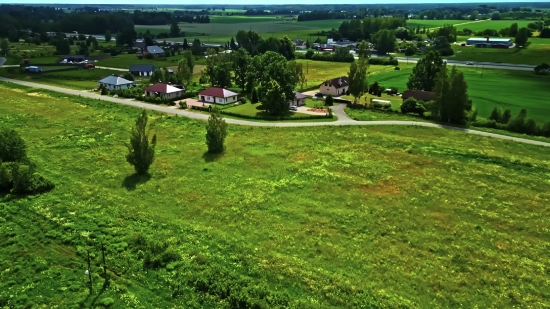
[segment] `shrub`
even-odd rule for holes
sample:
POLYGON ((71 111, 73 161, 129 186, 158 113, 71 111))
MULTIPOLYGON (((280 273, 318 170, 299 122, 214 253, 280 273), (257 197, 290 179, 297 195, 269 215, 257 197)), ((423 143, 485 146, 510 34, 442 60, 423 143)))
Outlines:
POLYGON ((411 113, 416 113, 421 116, 423 116, 426 111, 426 108, 416 100, 413 97, 406 99, 402 104, 400 108, 402 113, 404 114, 411 113))
POLYGON ((550 137, 550 122, 548 122, 541 128, 540 133, 540 135, 547 137, 550 137))
POLYGON ((134 75, 129 72, 126 72, 123 76, 124 79, 131 81, 135 81, 135 79, 134 75))
POLYGON ((254 88, 252 92, 251 103, 254 104, 258 103, 259 102, 256 88, 254 88))
POLYGON ((400 67, 397 66, 393 69, 396 70, 400 70, 400 67))
POLYGON ((313 50, 309 49, 305 54, 305 58, 308 59, 312 59, 312 58, 315 53, 313 50))
POLYGON ((0 162, 20 162, 26 160, 26 146, 24 141, 15 130, 11 129, 4 128, 0 128, 0 162))
POLYGON ((530 135, 538 135, 538 132, 539 130, 535 121, 531 118, 525 122, 524 133, 530 135))
POLYGON ((242 97, 240 98, 239 99, 240 104, 244 104, 248 102, 247 101, 246 98, 242 97))
POLYGON ((325 105, 328 106, 333 106, 334 104, 334 100, 332 96, 332 95, 329 94, 325 99, 325 105))
POLYGON ((478 111, 477 110, 473 110, 470 114, 468 118, 469 121, 474 122, 477 120, 478 111))
POLYGON ((490 117, 489 118, 490 120, 494 120, 496 122, 501 122, 502 116, 502 115, 500 111, 496 106, 491 113, 490 117))
POLYGON ((187 109, 187 105, 186 101, 180 101, 179 104, 181 109, 187 109))
POLYGON ((34 167, 30 165, 18 164, 13 164, 10 173, 11 173, 12 191, 13 193, 22 194, 37 194, 46 192, 51 190, 55 187, 53 183, 46 179, 42 176, 34 171, 34 167))
POLYGON ((149 53, 148 52, 145 56, 145 58, 150 60, 154 58, 153 54, 149 53))
POLYGON ((506 124, 510 121, 511 117, 511 112, 509 108, 505 109, 500 120, 501 123, 506 124))
POLYGON ((387 58, 378 57, 374 58, 370 58, 368 62, 369 64, 378 65, 387 65, 398 66, 398 60, 394 58, 387 58))
POLYGON ((208 120, 206 131, 206 143, 208 148, 208 152, 214 153, 218 153, 223 152, 224 148, 224 141, 227 135, 227 124, 224 119, 220 117, 218 110, 214 110, 208 120))

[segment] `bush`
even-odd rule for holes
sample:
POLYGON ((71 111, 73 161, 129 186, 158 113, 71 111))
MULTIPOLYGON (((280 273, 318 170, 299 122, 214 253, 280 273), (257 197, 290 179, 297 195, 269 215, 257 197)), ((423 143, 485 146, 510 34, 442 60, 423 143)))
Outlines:
POLYGON ((150 60, 153 59, 154 59, 154 58, 153 54, 149 53, 148 52, 145 56, 145 58, 150 60))
POLYGON ((413 97, 406 99, 402 104, 400 108, 402 113, 404 114, 411 113, 416 113, 420 116, 423 116, 426 111, 426 108, 416 100, 413 97))
POLYGON ((489 120, 494 120, 496 122, 501 122, 502 116, 502 115, 500 111, 496 106, 491 113, 489 120))
POLYGON ((181 109, 187 109, 187 105, 186 101, 180 101, 179 104, 181 109))
POLYGON ((15 130, 11 129, 4 128, 0 128, 0 162, 21 162, 26 160, 26 146, 24 141, 15 130))
POLYGON ((328 106, 333 106, 334 104, 334 100, 331 94, 329 94, 325 99, 325 105, 328 106))
POLYGON ((206 143, 208 148, 208 152, 213 153, 218 153, 223 152, 225 148, 224 143, 225 139, 227 135, 227 124, 224 119, 219 116, 219 111, 215 110, 211 115, 208 120, 206 131, 206 143))
POLYGON ((398 60, 394 58, 389 58, 378 57, 374 58, 370 58, 368 62, 369 64, 378 65, 387 65, 398 66, 398 60))
POLYGON ((397 66, 393 69, 396 70, 400 70, 400 67, 397 66))
POLYGON ((11 173, 12 191, 13 193, 22 194, 37 194, 46 192, 51 190, 55 187, 53 183, 46 179, 42 176, 34 171, 34 167, 29 165, 19 164, 13 164, 10 173, 11 173))
POLYGON ((305 59, 312 59, 312 58, 315 53, 312 49, 308 49, 306 53, 305 54, 305 59))
POLYGON ((550 122, 547 122, 540 130, 539 134, 546 137, 550 137, 550 122))
POLYGON ((252 92, 251 103, 254 104, 258 103, 259 101, 256 88, 254 88, 252 92))

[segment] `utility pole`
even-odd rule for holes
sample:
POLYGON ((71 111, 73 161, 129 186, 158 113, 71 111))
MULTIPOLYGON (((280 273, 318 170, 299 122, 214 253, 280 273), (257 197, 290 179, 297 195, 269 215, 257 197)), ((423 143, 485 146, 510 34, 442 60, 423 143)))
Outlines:
POLYGON ((91 263, 89 250, 87 250, 87 256, 88 268, 87 270, 89 278, 89 289, 91 295, 93 291, 92 277, 91 272, 91 263))

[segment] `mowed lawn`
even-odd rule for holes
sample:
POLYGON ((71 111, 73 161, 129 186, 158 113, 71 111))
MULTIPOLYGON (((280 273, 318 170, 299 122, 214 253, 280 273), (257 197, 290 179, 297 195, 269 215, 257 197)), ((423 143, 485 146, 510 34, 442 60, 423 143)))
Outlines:
MULTIPOLYGON (((546 228, 550 223, 550 194, 548 149, 439 129, 414 127, 354 127, 272 128, 229 126, 226 152, 218 157, 205 154, 205 122, 153 114, 158 143, 150 180, 136 178, 124 158, 130 129, 141 110, 109 103, 1 84, 0 126, 16 129, 27 142, 29 155, 37 164, 41 173, 55 182, 57 188, 48 194, 1 201, 0 214, 0 300, 9 307, 94 307, 106 303, 115 308, 226 308, 239 291, 258 296, 268 292, 280 299, 279 308, 423 308, 478 307, 483 308, 546 307, 550 298, 546 266, 550 256, 550 236, 546 228), (139 245, 153 240, 167 242, 170 252, 182 258, 169 266, 145 272, 139 245), (112 285, 102 292, 100 243, 104 244, 112 285), (91 250, 94 293, 88 297, 85 250, 91 250)), ((242 300, 251 308, 254 298, 242 300)))
MULTIPOLYGON (((509 108, 515 117, 523 107, 526 109, 528 118, 532 118, 541 123, 546 122, 550 120, 550 101, 547 99, 550 94, 550 77, 546 76, 538 76, 531 72, 523 71, 503 70, 499 70, 476 68, 466 68, 462 67, 458 69, 463 71, 468 85, 468 93, 481 117, 489 117, 491 112, 496 106, 502 109, 509 108)), ((401 91, 407 90, 406 84, 412 71, 411 69, 405 69, 398 71, 379 74, 369 80, 369 84, 377 81, 385 87, 396 87, 401 91)))

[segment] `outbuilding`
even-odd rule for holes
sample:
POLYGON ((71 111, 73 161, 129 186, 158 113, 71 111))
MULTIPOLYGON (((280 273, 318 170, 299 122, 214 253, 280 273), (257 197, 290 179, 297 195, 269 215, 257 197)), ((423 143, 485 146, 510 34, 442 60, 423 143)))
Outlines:
POLYGON ((306 104, 305 99, 306 101, 307 96, 299 92, 293 91, 293 92, 295 95, 295 99, 293 100, 289 100, 289 105, 294 106, 302 106, 306 104))
POLYGON ((470 46, 473 45, 477 47, 483 47, 502 46, 508 46, 508 47, 513 45, 513 43, 512 39, 504 38, 492 38, 489 37, 485 38, 471 38, 466 41, 466 45, 470 46))

